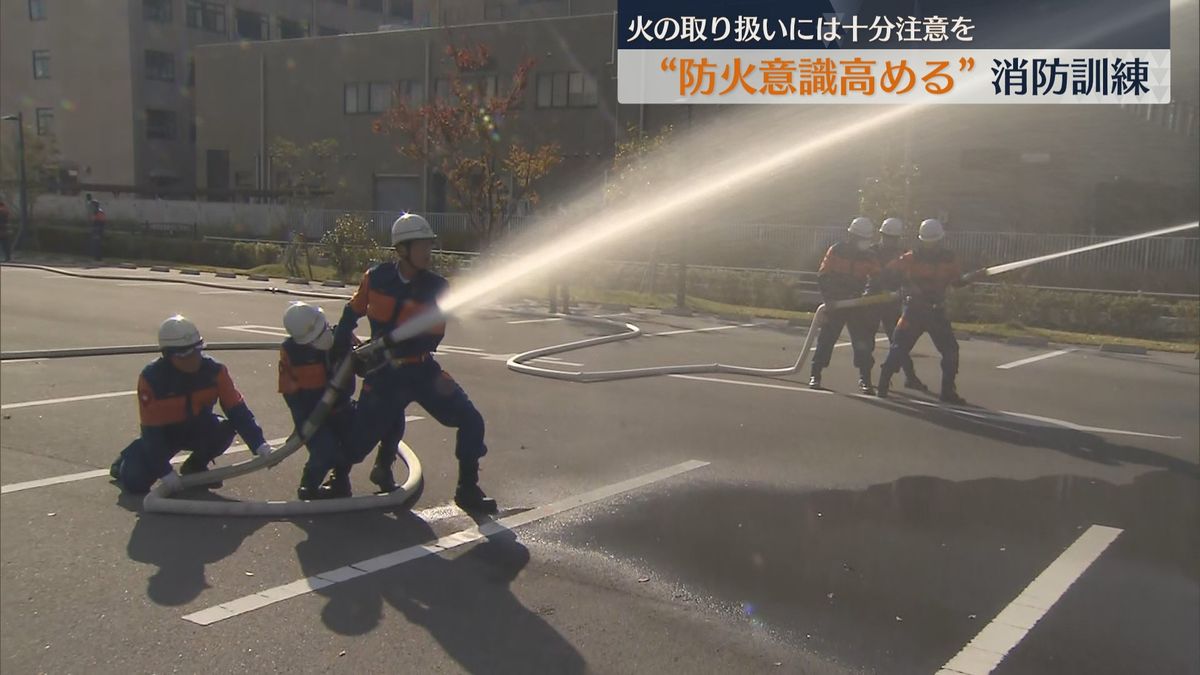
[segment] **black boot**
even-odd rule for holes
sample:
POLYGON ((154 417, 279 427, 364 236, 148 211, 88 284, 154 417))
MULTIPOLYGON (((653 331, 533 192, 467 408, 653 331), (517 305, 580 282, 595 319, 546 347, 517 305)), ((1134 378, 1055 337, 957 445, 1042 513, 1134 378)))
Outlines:
POLYGON ((818 369, 813 369, 808 385, 809 389, 822 389, 821 380, 821 371, 818 369))
MULTIPOLYGON (((180 465, 179 472, 181 476, 208 471, 208 465, 212 463, 211 461, 207 462, 202 461, 194 452, 180 465)), ((223 486, 223 482, 219 481, 203 486, 207 489, 216 489, 223 486)))
POLYGON ((478 485, 478 475, 479 467, 477 462, 473 461, 466 462, 460 461, 459 480, 455 495, 455 504, 468 513, 498 514, 498 507, 496 501, 486 495, 478 485))
POLYGON ((955 387, 952 385, 949 387, 943 387, 939 399, 943 402, 955 405, 967 405, 967 401, 959 395, 955 387))
POLYGON ((929 388, 921 381, 913 371, 905 372, 905 378, 904 387, 908 389, 924 392, 929 392, 929 388))
POLYGON ((876 391, 871 383, 870 372, 860 373, 859 388, 860 393, 864 395, 875 395, 876 391))
POLYGON ((944 375, 942 381, 941 392, 939 398, 942 402, 949 403, 955 405, 964 405, 967 403, 958 393, 956 388, 955 379, 952 375, 948 376, 944 375))
POLYGON ((303 471, 300 484, 297 491, 297 498, 305 501, 319 499, 323 496, 320 490, 323 473, 319 474, 306 466, 303 471))
POLYGON ((118 459, 111 464, 110 469, 110 477, 114 480, 119 481, 120 477, 120 471, 122 463, 122 458, 118 457, 118 459))
POLYGON ((395 455, 386 451, 381 448, 376 457, 375 463, 369 475, 369 480, 377 486, 380 492, 387 493, 395 491, 398 487, 392 472, 392 467, 395 457, 395 455))
POLYGON ((335 467, 330 473, 329 478, 319 487, 319 498, 324 499, 347 498, 352 496, 352 490, 349 476, 350 470, 349 465, 335 467))

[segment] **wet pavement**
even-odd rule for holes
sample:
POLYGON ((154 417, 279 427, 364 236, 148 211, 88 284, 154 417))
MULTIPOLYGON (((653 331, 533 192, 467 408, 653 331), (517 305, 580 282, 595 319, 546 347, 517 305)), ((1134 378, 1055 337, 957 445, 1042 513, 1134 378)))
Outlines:
POLYGON ((1122 486, 1068 475, 1026 481, 994 479, 955 482, 929 477, 913 477, 860 490, 788 491, 718 484, 697 485, 649 493, 560 534, 579 548, 606 550, 752 619, 787 640, 830 655, 847 666, 882 673, 932 673, 943 665, 1090 525, 1101 524, 1125 530, 1101 562, 1055 607, 999 672, 1184 673, 1200 662, 1195 636, 1200 635, 1200 530, 1196 526, 1200 505, 1195 479, 1180 473, 1157 470, 1122 486))

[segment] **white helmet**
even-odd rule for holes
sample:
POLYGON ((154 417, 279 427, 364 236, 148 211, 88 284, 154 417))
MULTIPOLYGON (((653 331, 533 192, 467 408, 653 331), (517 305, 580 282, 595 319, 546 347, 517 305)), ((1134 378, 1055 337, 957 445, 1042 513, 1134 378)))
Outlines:
POLYGON ((285 312, 283 319, 284 326, 290 337, 297 343, 303 345, 309 345, 320 350, 327 350, 332 347, 334 339, 333 335, 322 309, 302 302, 292 302, 285 312))
POLYGON ((438 238, 426 219, 419 215, 411 213, 405 213, 394 221, 391 231, 392 246, 402 243, 417 240, 429 240, 438 238))
POLYGON ((158 346, 165 352, 171 352, 186 351, 192 348, 203 346, 203 339, 194 323, 181 315, 174 315, 162 322, 158 331, 158 346))
POLYGON ((879 230, 880 234, 887 236, 899 237, 903 236, 905 227, 902 219, 894 217, 889 217, 883 221, 879 230))
POLYGON ((929 242, 933 242, 941 240, 945 235, 944 229, 942 223, 935 219, 926 219, 920 225, 918 238, 922 241, 929 242))
POLYGON ((866 239, 874 238, 875 228, 873 223, 869 218, 860 216, 853 219, 847 231, 855 236, 866 239))

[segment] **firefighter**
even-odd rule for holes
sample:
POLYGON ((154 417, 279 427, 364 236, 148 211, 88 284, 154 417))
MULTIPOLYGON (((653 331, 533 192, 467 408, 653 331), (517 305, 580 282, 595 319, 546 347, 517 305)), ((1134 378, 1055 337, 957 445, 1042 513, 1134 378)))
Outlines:
MULTIPOLYGON (((394 344, 387 340, 382 363, 367 365, 355 423, 354 454, 365 452, 397 420, 403 420, 406 406, 415 401, 443 425, 457 429, 455 450, 460 472, 454 501, 467 512, 496 513, 497 505, 479 487, 479 460, 488 452, 484 442, 484 420, 461 386, 444 371, 432 355, 444 336, 445 324, 441 323, 424 332, 394 344)), ((426 220, 417 214, 405 213, 394 222, 390 236, 398 259, 374 266, 365 273, 359 286, 344 310, 335 332, 335 352, 341 353, 349 349, 354 329, 361 317, 366 316, 370 322, 372 340, 384 340, 393 329, 427 310, 436 309, 438 298, 448 287, 447 280, 429 270, 436 235, 426 220)))
MULTIPOLYGON (((332 358, 333 334, 322 309, 302 302, 293 302, 285 312, 283 322, 289 337, 281 345, 278 373, 279 391, 283 396, 298 430, 311 414, 321 399, 337 364, 332 358)), ((341 394, 324 422, 307 442, 309 458, 304 467, 297 495, 301 500, 352 497, 349 474, 352 463, 345 445, 350 437, 355 411, 351 397, 354 388, 353 381, 341 394), (322 484, 328 474, 329 481, 322 484)), ((391 492, 397 488, 391 469, 404 428, 403 416, 383 441, 370 479, 384 492, 391 492)))
MULTIPOLYGON (((879 239, 874 248, 881 270, 905 252, 901 241, 905 228, 904 222, 900 218, 890 217, 883 221, 879 230, 879 239)), ((881 305, 879 311, 882 327, 889 340, 889 345, 894 343, 894 331, 901 314, 901 303, 899 298, 894 302, 881 305)), ((906 354, 900 366, 905 376, 904 387, 928 393, 928 388, 916 375, 911 356, 906 354)), ((888 275, 876 274, 868 282, 866 294, 871 295, 898 291, 894 283, 889 283, 888 275)), ((894 280, 895 276, 891 275, 890 280, 894 280)))
POLYGON ((940 398, 944 402, 959 405, 966 403, 957 391, 956 380, 959 364, 959 348, 945 309, 946 289, 951 286, 961 286, 975 281, 981 272, 975 272, 964 276, 953 252, 944 246, 945 227, 937 219, 927 219, 920 224, 917 247, 888 264, 885 276, 893 275, 898 281, 903 301, 901 316, 896 326, 889 351, 880 373, 878 396, 885 397, 889 394, 891 377, 899 370, 920 336, 927 331, 941 355, 942 380, 940 398))
POLYGON ((176 491, 181 485, 181 475, 206 471, 209 464, 228 449, 236 432, 257 456, 265 456, 274 449, 265 440, 261 429, 223 364, 202 353, 204 341, 194 323, 183 316, 175 315, 165 320, 158 330, 158 342, 162 355, 144 368, 139 378, 137 388, 141 434, 123 450, 110 468, 110 475, 130 494, 145 494, 157 479, 176 491), (177 473, 171 466, 170 459, 181 450, 192 451, 177 473), (212 408, 219 402, 226 417, 215 415, 212 408))
MULTIPOLYGON (((849 225, 847 238, 829 248, 820 265, 818 281, 823 300, 827 305, 836 301, 857 298, 863 295, 868 279, 878 274, 880 266, 871 248, 876 229, 868 217, 856 217, 849 225)), ((874 394, 871 382, 871 371, 874 364, 873 352, 875 332, 878 322, 877 314, 869 307, 825 311, 825 319, 820 328, 811 369, 810 388, 820 389, 822 372, 830 363, 833 350, 844 326, 849 329, 853 352, 853 362, 860 374, 859 390, 866 394, 874 394)))

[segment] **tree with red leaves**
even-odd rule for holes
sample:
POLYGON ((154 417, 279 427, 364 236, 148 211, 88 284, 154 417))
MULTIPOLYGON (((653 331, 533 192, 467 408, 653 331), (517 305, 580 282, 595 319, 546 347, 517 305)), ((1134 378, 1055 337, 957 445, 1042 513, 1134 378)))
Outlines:
POLYGON ((496 86, 489 92, 480 73, 492 65, 491 54, 485 45, 473 47, 446 47, 446 57, 454 66, 449 96, 430 95, 425 105, 413 105, 401 97, 374 122, 374 132, 399 137, 396 149, 400 154, 425 162, 445 176, 452 203, 466 213, 483 247, 506 229, 521 201, 536 205, 538 198, 534 185, 562 161, 558 144, 528 145, 512 133, 513 123, 521 108, 534 60, 526 59, 514 70, 509 87, 496 86))

